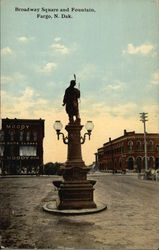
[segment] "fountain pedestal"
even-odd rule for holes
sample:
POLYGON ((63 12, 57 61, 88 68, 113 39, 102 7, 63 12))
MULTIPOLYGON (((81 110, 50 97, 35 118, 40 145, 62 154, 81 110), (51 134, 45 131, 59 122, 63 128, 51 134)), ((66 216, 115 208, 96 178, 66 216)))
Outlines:
POLYGON ((87 180, 87 173, 89 169, 80 167, 70 167, 64 169, 64 175, 63 173, 64 180, 60 185, 58 192, 59 196, 59 200, 57 202, 57 208, 61 210, 62 209, 81 209, 92 208, 96 208, 96 205, 93 200, 93 193, 94 189, 92 184, 91 181, 87 180))
POLYGON ((67 161, 66 161, 65 165, 62 169, 62 173, 64 181, 59 185, 58 190, 58 194, 59 198, 57 202, 57 208, 60 210, 65 209, 63 210, 72 209, 79 209, 96 208, 96 205, 93 199, 93 191, 94 193, 93 183, 89 180, 87 180, 87 174, 89 170, 85 165, 84 161, 82 160, 81 147, 81 140, 81 130, 83 126, 80 123, 80 118, 76 121, 68 124, 65 128, 68 133, 67 141, 68 147, 67 161))

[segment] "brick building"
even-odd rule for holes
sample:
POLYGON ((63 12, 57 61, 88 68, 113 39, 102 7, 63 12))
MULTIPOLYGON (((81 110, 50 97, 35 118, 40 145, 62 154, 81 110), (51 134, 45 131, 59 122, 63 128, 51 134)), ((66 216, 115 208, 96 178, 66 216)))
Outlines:
POLYGON ((2 119, 2 128, 0 131, 0 160, 1 170, 2 174, 29 174, 38 173, 42 174, 43 170, 43 149, 44 127, 44 120, 40 119, 39 120, 17 119, 10 119, 2 119))
MULTIPOLYGON (((109 141, 105 143, 102 147, 98 149, 98 165, 100 170, 112 170, 116 172, 116 171, 120 170, 132 170, 141 172, 140 171, 145 168, 144 146, 144 134, 142 133, 128 132, 124 129, 124 135, 113 140, 112 141, 109 137, 109 141)), ((152 168, 156 169, 159 168, 159 134, 155 133, 147 133, 146 136, 147 146, 148 168, 152 168)))

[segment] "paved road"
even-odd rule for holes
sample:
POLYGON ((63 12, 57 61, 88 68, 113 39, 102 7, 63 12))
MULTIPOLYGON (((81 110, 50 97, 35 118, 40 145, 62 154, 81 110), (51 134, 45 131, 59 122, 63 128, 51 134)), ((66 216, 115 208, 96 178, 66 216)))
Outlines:
POLYGON ((0 234, 2 237, 2 245, 12 248, 61 248, 96 249, 159 249, 159 182, 140 180, 135 176, 94 175, 88 178, 97 180, 95 195, 95 200, 100 200, 108 205, 108 209, 102 212, 97 214, 77 216, 61 216, 53 215, 43 211, 42 207, 45 202, 54 199, 56 192, 53 187, 52 180, 60 177, 42 177, 20 178, 0 178, 0 219, 1 223, 0 228, 0 234))

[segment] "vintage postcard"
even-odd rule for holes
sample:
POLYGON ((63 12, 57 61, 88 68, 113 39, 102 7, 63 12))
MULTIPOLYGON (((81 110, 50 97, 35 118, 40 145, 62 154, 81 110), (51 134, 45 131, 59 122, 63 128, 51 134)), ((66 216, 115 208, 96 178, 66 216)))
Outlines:
POLYGON ((159 2, 155 0, 78 0, 44 0, 1 0, 1 71, 0 104, 0 247, 12 249, 153 249, 159 250, 159 104, 159 2))

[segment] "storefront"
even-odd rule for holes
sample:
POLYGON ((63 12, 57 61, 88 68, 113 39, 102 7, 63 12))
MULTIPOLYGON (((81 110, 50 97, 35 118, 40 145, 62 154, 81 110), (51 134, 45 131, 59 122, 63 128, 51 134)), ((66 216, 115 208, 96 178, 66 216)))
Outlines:
POLYGON ((44 120, 41 119, 37 120, 15 119, 10 119, 2 119, 2 129, 0 133, 0 154, 1 170, 2 174, 43 174, 43 150, 44 128, 44 120))

